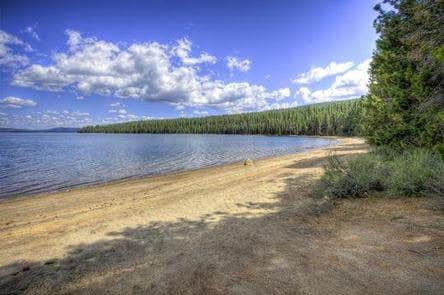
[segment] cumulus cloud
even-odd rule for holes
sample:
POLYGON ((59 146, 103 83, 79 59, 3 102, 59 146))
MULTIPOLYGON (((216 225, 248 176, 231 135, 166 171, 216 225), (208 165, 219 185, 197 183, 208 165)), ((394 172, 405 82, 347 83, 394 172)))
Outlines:
POLYGON ((300 87, 297 93, 304 101, 308 103, 312 103, 355 98, 366 94, 368 90, 367 86, 369 77, 368 75, 368 71, 371 60, 369 58, 341 75, 336 76, 334 81, 329 88, 312 91, 307 87, 300 87))
POLYGON ((30 45, 24 42, 20 39, 10 34, 9 34, 4 31, 0 30, 0 68, 7 69, 15 69, 28 64, 29 60, 25 55, 18 53, 21 51, 31 51, 32 49, 30 45))
POLYGON ((316 82, 321 80, 326 77, 336 75, 345 72, 354 66, 354 63, 352 62, 337 63, 333 61, 325 67, 317 67, 312 69, 308 72, 298 75, 293 81, 293 83, 298 84, 308 84, 312 82, 316 82))
POLYGON ((13 108, 32 107, 37 105, 37 103, 36 102, 30 99, 24 99, 11 96, 9 96, 2 99, 0 99, 0 105, 7 108, 13 108))
POLYGON ((212 64, 216 63, 217 59, 216 57, 212 56, 205 52, 201 53, 202 54, 198 57, 190 57, 190 55, 192 48, 192 42, 185 38, 183 38, 177 42, 177 47, 176 45, 173 49, 173 54, 180 58, 181 62, 185 65, 195 65, 203 63, 208 63, 212 64))
POLYGON ((304 101, 309 101, 310 99, 311 90, 307 87, 301 87, 296 93, 303 98, 304 101))
POLYGON ((16 73, 13 77, 13 85, 51 91, 61 91, 68 88, 84 95, 95 93, 105 96, 111 96, 121 98, 133 98, 148 101, 165 101, 176 107, 191 106, 208 106, 234 112, 241 110, 253 110, 266 107, 270 101, 283 99, 290 96, 290 90, 286 88, 273 91, 269 91, 261 85, 253 85, 246 82, 228 83, 202 74, 198 65, 204 63, 215 63, 215 58, 203 53, 197 57, 191 57, 191 42, 186 39, 179 40, 176 45, 171 46, 155 42, 131 44, 127 47, 123 48, 117 44, 93 38, 84 38, 79 32, 68 30, 67 52, 54 54, 52 65, 45 65, 34 64, 16 73))
POLYGON ((230 70, 231 71, 237 70, 242 72, 246 72, 250 69, 251 63, 251 61, 247 59, 244 59, 242 60, 236 57, 230 56, 228 57, 227 58, 227 66, 230 70))

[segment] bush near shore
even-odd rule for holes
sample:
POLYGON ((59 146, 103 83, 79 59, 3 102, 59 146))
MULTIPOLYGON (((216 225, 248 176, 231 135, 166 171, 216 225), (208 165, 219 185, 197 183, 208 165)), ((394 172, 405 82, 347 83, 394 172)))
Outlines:
POLYGON ((410 197, 425 196, 444 195, 444 162, 440 156, 427 149, 412 149, 401 152, 388 148, 384 147, 375 149, 367 154, 357 156, 348 160, 342 160, 334 155, 329 155, 326 167, 326 172, 316 184, 314 191, 315 195, 319 197, 335 198, 354 197, 367 197, 370 193, 381 192, 386 196, 393 197, 405 196, 410 197))

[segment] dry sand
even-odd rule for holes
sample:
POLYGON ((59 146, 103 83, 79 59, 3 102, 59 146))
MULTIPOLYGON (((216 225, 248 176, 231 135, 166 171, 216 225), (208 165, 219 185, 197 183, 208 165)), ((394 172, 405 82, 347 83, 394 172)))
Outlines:
POLYGON ((376 294, 444 294, 443 215, 438 199, 395 199, 371 198, 328 202, 312 199, 309 193, 314 180, 320 176, 325 157, 331 152, 348 157, 368 150, 362 140, 349 138, 336 147, 254 161, 253 166, 239 163, 144 179, 123 181, 60 192, 0 201, 0 293, 54 294, 58 293, 111 294, 376 294))

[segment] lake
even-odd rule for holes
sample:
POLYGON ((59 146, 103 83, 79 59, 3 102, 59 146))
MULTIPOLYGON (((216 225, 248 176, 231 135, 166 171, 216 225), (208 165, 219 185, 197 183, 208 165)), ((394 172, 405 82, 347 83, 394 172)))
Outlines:
POLYGON ((97 183, 126 178, 166 173, 240 161, 247 159, 256 159, 268 156, 288 154, 335 144, 336 139, 296 136, 279 137, 275 136, 226 135, 153 134, 89 134, 67 133, 13 133, 5 132, 0 134, 0 198, 11 196, 57 190, 85 184, 97 183))

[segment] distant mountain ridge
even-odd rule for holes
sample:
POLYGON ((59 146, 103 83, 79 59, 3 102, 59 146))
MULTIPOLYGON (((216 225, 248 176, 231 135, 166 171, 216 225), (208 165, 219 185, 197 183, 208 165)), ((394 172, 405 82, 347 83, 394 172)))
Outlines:
POLYGON ((0 128, 0 132, 45 132, 64 133, 74 133, 78 131, 79 129, 80 128, 68 127, 55 127, 57 128, 41 129, 29 129, 9 128, 0 128))

